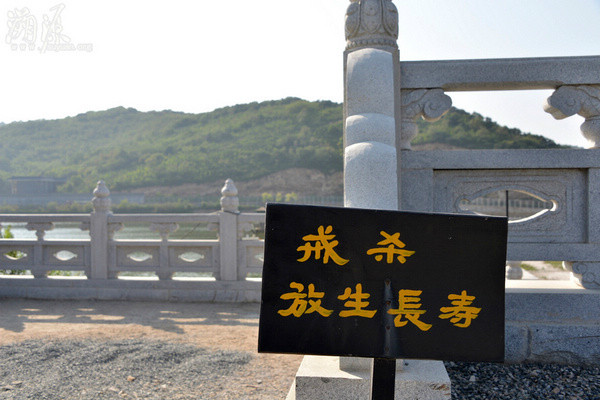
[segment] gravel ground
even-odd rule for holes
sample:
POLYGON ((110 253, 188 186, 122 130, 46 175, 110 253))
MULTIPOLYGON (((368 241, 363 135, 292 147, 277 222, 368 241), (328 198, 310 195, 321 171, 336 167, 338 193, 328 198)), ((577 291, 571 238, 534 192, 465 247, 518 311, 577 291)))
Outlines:
POLYGON ((552 400, 556 399, 577 400, 600 400, 600 366, 564 366, 552 364, 522 364, 510 365, 486 363, 469 363, 447 362, 446 367, 452 383, 452 399, 467 399, 471 400, 486 399, 527 399, 552 400))
MULTIPOLYGON (((191 344, 152 340, 133 339, 116 341, 78 340, 63 341, 47 340, 30 340, 15 344, 0 346, 0 357, 2 364, 0 371, 0 399, 183 399, 258 399, 269 398, 269 392, 255 391, 268 383, 261 380, 260 373, 251 365, 255 355, 247 352, 204 349, 191 344), (248 375, 253 375, 256 379, 253 384, 248 384, 248 375)), ((505 365, 485 363, 459 363, 447 362, 446 366, 452 381, 452 399, 558 399, 577 400, 600 399, 600 367, 567 366, 534 364, 528 365, 505 365)))
MULTIPOLYGON (((0 399, 78 400, 115 399, 228 399, 273 400, 285 398, 301 360, 301 356, 257 353, 258 304, 209 304, 146 302, 45 301, 0 299, 0 399)), ((533 399, 600 400, 600 366, 510 365, 479 363, 445 363, 452 380, 452 399, 533 399)))
MULTIPOLYGON (((161 341, 134 340, 100 342, 92 340, 76 341, 50 341, 30 340, 19 344, 0 346, 0 357, 3 361, 0 373, 0 399, 214 399, 253 398, 251 393, 244 393, 236 388, 236 382, 240 376, 249 373, 248 366, 253 357, 250 353, 227 351, 213 351, 186 344, 161 341)), ((257 386, 263 382, 257 381, 257 386)))

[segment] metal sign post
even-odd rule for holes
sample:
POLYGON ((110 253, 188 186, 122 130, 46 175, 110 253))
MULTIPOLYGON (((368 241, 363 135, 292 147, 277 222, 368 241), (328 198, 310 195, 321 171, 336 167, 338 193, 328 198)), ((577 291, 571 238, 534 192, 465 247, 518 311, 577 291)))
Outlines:
POLYGON ((396 359, 374 358, 371 375, 371 400, 394 400, 395 389, 396 359))

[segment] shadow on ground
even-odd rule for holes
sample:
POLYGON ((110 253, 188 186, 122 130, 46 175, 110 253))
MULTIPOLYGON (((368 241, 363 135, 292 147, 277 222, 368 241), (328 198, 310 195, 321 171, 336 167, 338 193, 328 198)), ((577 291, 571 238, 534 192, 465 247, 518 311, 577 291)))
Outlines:
POLYGON ((259 305, 250 303, 244 304, 218 303, 177 303, 143 302, 95 301, 49 301, 6 299, 0 299, 0 329, 16 332, 23 332, 26 323, 45 324, 87 324, 120 325, 132 324, 146 326, 172 333, 183 334, 185 326, 200 325, 207 325, 258 326, 259 305))

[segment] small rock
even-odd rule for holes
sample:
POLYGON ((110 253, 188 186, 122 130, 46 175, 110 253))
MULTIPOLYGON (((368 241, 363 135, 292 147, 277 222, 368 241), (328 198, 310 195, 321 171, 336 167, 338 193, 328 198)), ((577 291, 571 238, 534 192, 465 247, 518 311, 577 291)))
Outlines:
POLYGON ((10 385, 6 385, 1 388, 4 391, 9 391, 14 389, 14 387, 10 385))
POLYGON ((136 377, 130 375, 126 377, 127 381, 132 382, 136 380, 136 377))
POLYGON ((469 382, 475 382, 477 381, 477 377, 475 375, 471 375, 469 379, 469 382))
POLYGON ((257 380, 257 382, 256 380, 257 384, 262 384, 262 380, 257 380))
POLYGON ((13 380, 12 385, 17 386, 19 386, 23 384, 23 381, 14 381, 13 380))
POLYGON ((163 384, 159 386, 161 387, 159 388, 163 389, 167 389, 167 385, 165 384, 163 384))

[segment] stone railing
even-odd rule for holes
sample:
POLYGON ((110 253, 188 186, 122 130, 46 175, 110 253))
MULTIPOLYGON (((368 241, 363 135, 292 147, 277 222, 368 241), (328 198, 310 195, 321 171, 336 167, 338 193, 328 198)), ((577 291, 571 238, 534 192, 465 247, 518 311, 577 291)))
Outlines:
POLYGON ((523 276, 517 260, 549 260, 562 261, 565 268, 571 272, 571 281, 506 281, 506 359, 512 361, 542 361, 580 363, 599 363, 600 316, 597 311, 600 304, 600 179, 600 57, 569 57, 560 58, 411 62, 401 63, 402 103, 401 146, 397 149, 400 155, 398 176, 402 208, 408 210, 442 212, 465 212, 460 205, 496 192, 515 191, 548 201, 552 206, 529 217, 509 222, 507 257, 509 279, 523 276), (455 91, 518 90, 553 89, 553 93, 542 107, 557 119, 577 114, 586 118, 580 130, 592 145, 592 149, 529 150, 410 151, 410 139, 417 134, 413 124, 420 112, 407 112, 406 107, 436 110, 440 116, 451 106, 450 95, 455 91), (430 92, 430 99, 413 103, 407 101, 416 92, 430 92))
POLYGON ((263 241, 253 234, 264 226, 264 213, 239 213, 237 191, 232 180, 228 180, 222 190, 221 211, 204 214, 111 214, 110 194, 104 183, 99 181, 92 201, 94 209, 91 214, 47 215, 0 215, 0 224, 6 225, 24 223, 27 230, 35 231, 37 239, 0 239, 0 270, 31 271, 25 275, 0 275, 0 297, 59 298, 196 300, 223 301, 260 301, 260 280, 256 279, 262 272, 263 241), (45 239, 46 233, 54 228, 55 223, 79 224, 79 229, 89 232, 89 239, 45 239), (207 230, 212 230, 216 239, 170 239, 170 235, 183 223, 205 226, 207 230), (143 239, 115 239, 115 233, 132 224, 144 224, 161 237, 157 240, 143 239), (54 275, 48 276, 51 271, 76 272, 75 276, 54 275))
MULTIPOLYGON (((600 185, 600 79, 597 72, 600 68, 600 57, 559 57, 555 58, 400 62, 402 89, 400 161, 401 201, 403 209, 412 210, 446 212, 466 212, 461 202, 471 202, 480 197, 507 190, 525 193, 535 198, 548 200, 553 206, 534 215, 510 223, 508 253, 508 260, 550 260, 565 261, 564 266, 572 272, 574 281, 586 288, 600 289, 600 207, 598 203, 598 189, 600 185), (420 116, 427 118, 427 110, 435 110, 435 116, 440 118, 452 105, 449 95, 455 91, 528 90, 553 88, 554 92, 547 100, 543 108, 557 119, 577 114, 586 118, 580 130, 594 148, 586 150, 505 150, 415 152, 410 151, 410 141, 417 133, 415 119, 420 116)), ((516 263, 511 263, 512 276, 520 276, 514 270, 516 263)))
POLYGON ((553 206, 509 223, 507 255, 512 270, 518 268, 516 260, 561 261, 571 273, 572 281, 546 281, 524 280, 506 282, 506 359, 512 361, 599 362, 600 358, 600 255, 600 74, 600 56, 479 60, 455 60, 402 62, 397 44, 398 26, 398 11, 390 0, 351 0, 346 15, 346 29, 344 119, 345 206, 428 212, 465 213, 464 205, 498 192, 513 191, 550 202, 553 206), (535 90, 554 90, 542 108, 557 119, 578 115, 585 118, 580 131, 591 143, 592 149, 524 150, 411 151, 411 140, 418 135, 416 118, 435 122, 452 107, 452 91, 535 90))

